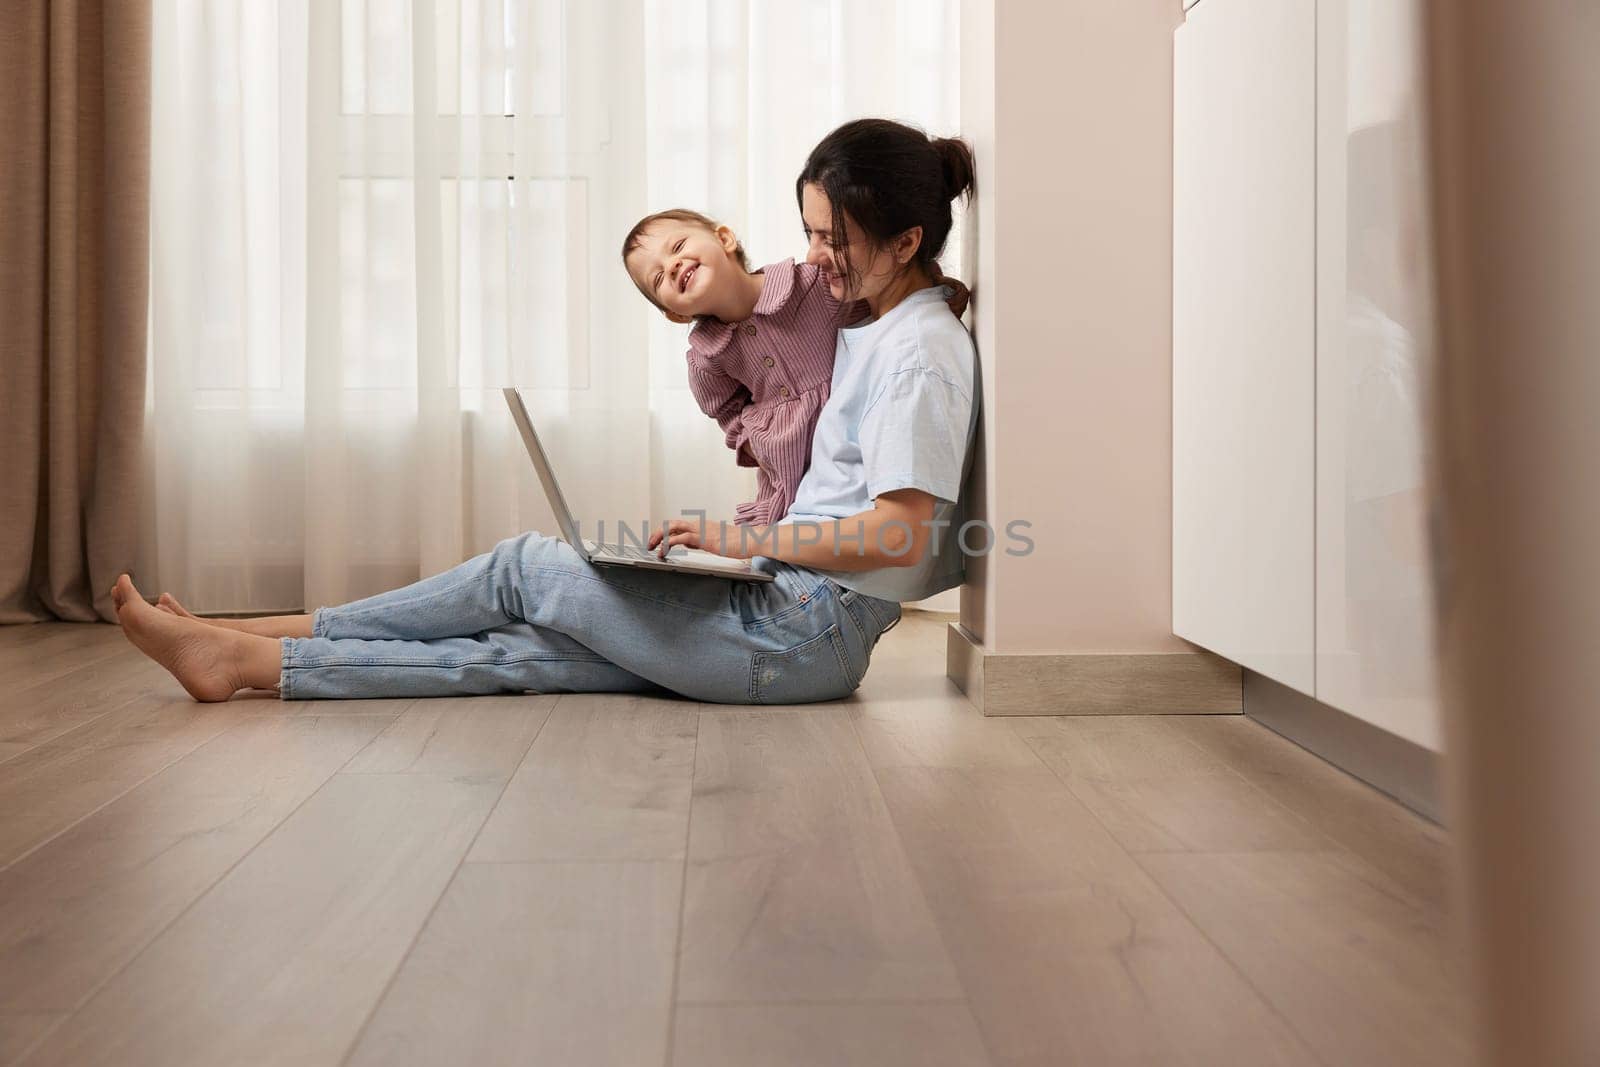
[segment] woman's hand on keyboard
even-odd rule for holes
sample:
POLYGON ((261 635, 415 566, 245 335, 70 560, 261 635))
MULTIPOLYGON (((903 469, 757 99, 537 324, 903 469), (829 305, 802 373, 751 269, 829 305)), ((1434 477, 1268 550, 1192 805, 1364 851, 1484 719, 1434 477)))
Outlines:
POLYGON ((664 559, 669 549, 679 545, 692 549, 698 549, 729 558, 741 559, 750 558, 751 539, 746 536, 750 529, 728 522, 695 518, 680 518, 670 520, 661 528, 652 532, 648 546, 664 559))

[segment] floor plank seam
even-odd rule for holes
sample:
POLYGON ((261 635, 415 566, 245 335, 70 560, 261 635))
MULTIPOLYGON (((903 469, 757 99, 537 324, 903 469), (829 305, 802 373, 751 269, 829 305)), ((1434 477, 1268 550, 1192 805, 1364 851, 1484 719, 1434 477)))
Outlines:
MULTIPOLYGON (((1412 907, 1425 909, 1430 903, 1412 894, 1410 888, 1399 883, 1389 873, 1346 842, 1343 837, 1315 824, 1309 816, 1303 814, 1268 791, 1265 787, 1227 760, 1210 752, 1192 738, 1183 739, 1213 758, 1251 786, 1254 791, 1280 810, 1286 812, 1313 830, 1330 844, 1328 851, 1337 852, 1364 868, 1369 868, 1387 884, 1382 891, 1387 895, 1403 899, 1412 907)), ((1427 829, 1435 826, 1387 794, 1354 775, 1245 715, 1242 721, 1248 724, 1247 729, 1259 730, 1269 737, 1315 760, 1335 773, 1342 782, 1354 786, 1371 797, 1403 813, 1404 817, 1427 829)))
MULTIPOLYGON (((190 755, 208 746, 242 724, 241 720, 231 726, 225 728, 193 749, 179 754, 170 761, 156 768, 152 772, 41 840, 0 866, 0 875, 81 824, 122 799, 190 755)), ((71 734, 139 702, 142 698, 133 698, 109 711, 62 734, 52 741, 67 737, 71 734)))
POLYGON ((970 1000, 964 996, 959 998, 947 997, 915 998, 880 998, 872 997, 845 999, 815 998, 753 999, 693 999, 680 1002, 685 1006, 728 1007, 883 1007, 904 1006, 957 1005, 970 1006, 970 1000))
MULTIPOLYGON (((45 745, 67 737, 81 728, 100 721, 106 717, 142 699, 151 699, 149 694, 131 696, 120 703, 115 703, 96 715, 48 737, 43 738, 23 749, 8 756, 0 757, 0 766, 7 764, 45 745)), ((103 665, 102 660, 75 669, 60 677, 28 686, 12 697, 18 699, 40 686, 62 684, 67 677, 78 670, 103 665)), ((130 663, 136 666, 145 660, 130 657, 130 663)))
MULTIPOLYGON (((1266 801, 1268 806, 1286 815, 1326 842, 1326 846, 1318 849, 1276 847, 1245 850, 1200 850, 1185 848, 1143 849, 1136 852, 1116 841, 1130 856, 1144 854, 1192 854, 1241 851, 1250 852, 1296 852, 1339 851, 1354 855, 1341 842, 1304 815, 1280 801, 1226 760, 1219 757, 1191 738, 1172 732, 1173 737, 1245 784, 1252 794, 1266 801)), ((1086 806, 1115 841, 1115 833, 1099 817, 1090 804, 1074 790, 1072 785, 1051 767, 1051 772, 1073 796, 1086 806)), ((1013 724, 1014 733, 1048 766, 1029 737, 1021 733, 1021 724, 1013 724)))
POLYGON ((1163 856, 1186 855, 1196 856, 1281 854, 1286 855, 1315 855, 1333 852, 1347 854, 1343 848, 1330 839, 1328 845, 1321 847, 1299 846, 1265 846, 1253 848, 1192 848, 1172 847, 1135 849, 1123 846, 1124 850, 1132 856, 1163 856))
MULTIPOLYGON (((1062 786, 1088 813, 1107 835, 1112 844, 1130 860, 1149 884, 1165 899, 1169 902, 1188 925, 1227 965, 1254 994, 1265 1009, 1278 1019, 1311 1061, 1327 1065, 1309 1044, 1307 1039, 1234 959, 1210 936, 1196 919, 1161 883, 1140 860, 1141 855, 1126 848, 1092 805, 1088 804, 1057 771, 1045 763, 1062 786)), ((1038 750, 1029 738, 1018 731, 1017 735, 1039 757, 1038 750)), ((1170 850, 1178 854, 1193 854, 1193 850, 1170 850)), ((1013 723, 1013 731, 1019 728, 1013 723)), ((1261 850, 1266 851, 1289 851, 1285 850, 1261 850)))
POLYGON ((70 1019, 75 1012, 65 1013, 51 1024, 28 1045, 13 1062, 13 1067, 22 1067, 33 1054, 48 1041, 48 1039, 70 1019))
MULTIPOLYGON (((556 694, 538 729, 534 732, 516 765, 508 772, 494 801, 487 809, 482 820, 463 850, 455 865, 426 914, 418 924, 406 949, 396 961, 394 967, 338 1061, 341 1066, 347 1064, 360 1046, 361 1042, 436 913, 439 906, 459 878, 466 859, 495 813, 509 786, 562 701, 562 697, 556 694)), ((402 712, 402 716, 421 700, 411 702, 402 712)), ((344 766, 349 766, 360 754, 359 750, 344 766)), ((344 772, 342 766, 328 781, 344 772)))
POLYGON ((130 664, 145 662, 144 658, 131 643, 120 641, 103 647, 91 649, 92 655, 77 662, 60 675, 47 675, 23 681, 12 695, 16 697, 26 696, 43 687, 60 683, 72 675, 96 667, 102 667, 119 658, 126 658, 130 664))
POLYGON ((119 709, 122 705, 106 710, 58 733, 42 739, 26 748, 5 757, 0 757, 0 767, 35 751, 42 746, 62 739, 81 728, 99 722, 119 709))
POLYGON ((698 765, 698 752, 705 705, 699 704, 695 715, 696 731, 690 763, 690 787, 685 819, 684 842, 681 863, 678 911, 675 935, 673 976, 669 989, 667 1026, 663 1061, 664 1067, 673 1067, 679 982, 681 972, 684 917, 686 904, 687 874, 689 867, 695 787, 698 765))
MULTIPOLYGON (((148 939, 120 965, 113 969, 82 996, 75 1006, 31 1046, 17 1062, 21 1064, 57 1030, 69 1023, 126 970, 132 966, 171 929, 179 923, 212 891, 225 880, 265 842, 314 797, 350 762, 361 752, 359 748, 338 768, 333 771, 238 857, 188 901, 170 920, 151 933, 148 939)), ((247 720, 243 720, 217 734, 216 740, 241 727, 247 720)), ((167 766, 172 766, 192 753, 187 753, 167 766)), ((399 713, 404 714, 415 701, 411 701, 399 713)))
MULTIPOLYGON (((988 1061, 991 1065, 1002 1062, 995 1053, 995 1043, 980 1014, 972 1008, 971 996, 964 970, 951 952, 943 921, 930 902, 923 875, 912 859, 893 807, 884 794, 878 768, 868 753, 855 715, 845 715, 853 736, 862 752, 873 781, 909 870, 937 931, 942 946, 963 994, 960 1002, 966 1006, 988 1061)), ((1029 747, 1029 751, 1038 762, 1038 754, 1029 747)))
POLYGON ((565 855, 558 857, 519 859, 471 859, 462 861, 461 866, 486 868, 505 867, 551 867, 583 865, 647 866, 678 861, 681 857, 663 856, 651 858, 620 858, 615 855, 583 856, 574 855, 565 855))
POLYGON ((1266 1009, 1281 1022, 1310 1060, 1326 1067, 1337 1067, 1320 1055, 1309 1039, 1292 1020, 1282 1012, 1278 1006, 1233 957, 1206 931, 1202 925, 1141 861, 1139 855, 1133 855, 1132 859, 1145 876, 1199 935, 1240 978, 1247 988, 1251 990, 1266 1009))
MULTIPOLYGON (((1177 734, 1184 742, 1220 764, 1236 777, 1247 784, 1255 795, 1263 799, 1274 808, 1288 815, 1308 827, 1319 836, 1330 843, 1335 850, 1354 855, 1342 842, 1301 812, 1295 810, 1274 796, 1231 762, 1220 758, 1189 737, 1177 734)), ((1353 776, 1348 776, 1352 782, 1360 782, 1353 776)))
MULTIPOLYGON (((58 674, 46 673, 23 684, 16 695, 20 696, 39 688, 60 683, 69 676, 83 670, 105 665, 110 661, 136 651, 132 646, 124 642, 113 646, 92 649, 90 655, 58 674)), ((81 654, 80 650, 72 653, 75 657, 81 654)), ((130 661, 137 662, 133 656, 128 656, 130 661)))

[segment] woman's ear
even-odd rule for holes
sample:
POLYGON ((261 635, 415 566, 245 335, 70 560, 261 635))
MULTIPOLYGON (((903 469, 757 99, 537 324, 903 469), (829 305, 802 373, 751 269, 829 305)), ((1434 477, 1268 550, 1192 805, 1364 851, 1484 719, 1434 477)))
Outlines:
POLYGON ((694 321, 692 317, 683 315, 669 310, 663 309, 663 313, 669 321, 679 325, 688 324, 694 321))
POLYGON ((918 226, 904 231, 895 238, 893 251, 897 263, 902 265, 909 262, 914 258, 921 243, 923 232, 922 227, 918 226))

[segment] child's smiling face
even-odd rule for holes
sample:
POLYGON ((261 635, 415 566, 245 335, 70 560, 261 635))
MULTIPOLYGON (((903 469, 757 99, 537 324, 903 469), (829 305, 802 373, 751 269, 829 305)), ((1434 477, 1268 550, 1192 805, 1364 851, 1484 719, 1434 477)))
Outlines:
POLYGON ((717 305, 720 296, 728 291, 743 271, 735 257, 738 242, 731 230, 723 225, 714 231, 693 222, 664 219, 650 225, 639 235, 637 246, 627 257, 626 266, 635 284, 675 322, 686 323, 717 305))

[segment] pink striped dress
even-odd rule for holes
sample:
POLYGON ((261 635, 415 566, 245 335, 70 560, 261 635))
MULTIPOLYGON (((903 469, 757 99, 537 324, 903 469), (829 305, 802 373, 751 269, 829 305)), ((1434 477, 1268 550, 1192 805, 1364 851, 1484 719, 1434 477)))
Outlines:
POLYGON ((701 409, 719 423, 739 466, 758 467, 757 499, 737 506, 734 522, 749 525, 770 525, 787 514, 809 462, 813 431, 830 392, 838 329, 867 312, 864 303, 843 314, 816 266, 796 263, 791 259, 762 268, 765 278, 760 296, 749 319, 730 324, 707 318, 692 328, 687 356, 689 385, 701 409))

